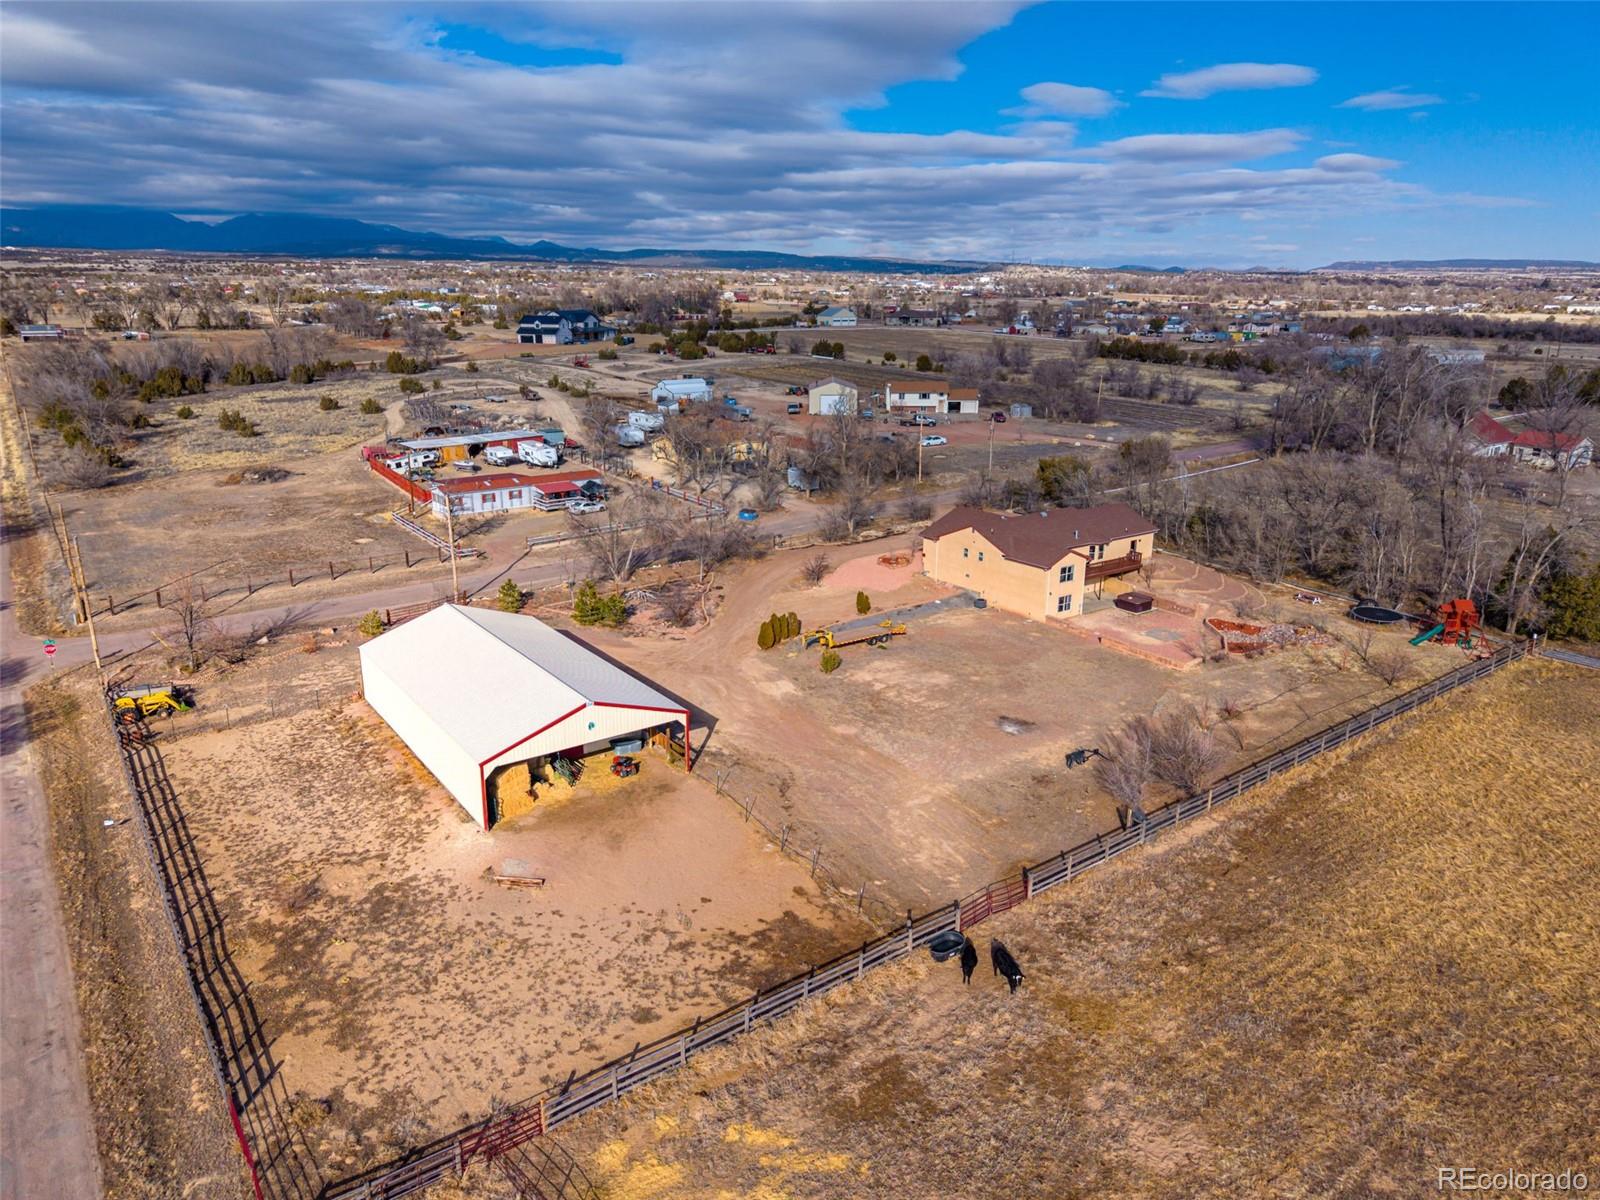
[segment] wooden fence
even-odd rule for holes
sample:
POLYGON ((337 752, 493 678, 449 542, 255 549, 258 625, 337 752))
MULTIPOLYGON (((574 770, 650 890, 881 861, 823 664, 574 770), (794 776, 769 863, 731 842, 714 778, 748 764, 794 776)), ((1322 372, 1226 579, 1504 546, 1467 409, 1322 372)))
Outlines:
POLYGON ((1130 828, 1093 839, 920 917, 908 916, 903 927, 705 1019, 697 1020, 690 1029, 668 1036, 436 1142, 401 1160, 334 1184, 326 1191, 326 1200, 399 1200, 462 1172, 471 1161, 487 1161, 687 1064, 692 1057, 790 1012, 808 1000, 856 980, 875 967, 903 959, 945 931, 962 931, 1109 861, 1243 793, 1269 782, 1274 776, 1345 744, 1455 689, 1478 680, 1532 652, 1531 644, 1518 642, 1350 718, 1229 775, 1204 792, 1170 802, 1130 828))

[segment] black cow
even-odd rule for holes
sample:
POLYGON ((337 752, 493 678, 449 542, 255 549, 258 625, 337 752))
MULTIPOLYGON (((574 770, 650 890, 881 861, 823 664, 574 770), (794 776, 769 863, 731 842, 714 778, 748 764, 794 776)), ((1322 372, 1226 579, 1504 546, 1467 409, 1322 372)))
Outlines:
POLYGON ((1069 770, 1078 766, 1086 765, 1090 757, 1106 758, 1106 756, 1097 748, 1084 748, 1080 747, 1067 753, 1065 757, 1065 763, 1069 770))
POLYGON ((1024 976, 1019 964, 1003 943, 997 939, 991 941, 991 963, 995 974, 1005 977, 1011 992, 1014 993, 1023 980, 1024 976))
POLYGON ((978 962, 978 953, 972 940, 968 937, 964 939, 960 954, 960 962, 964 984, 970 985, 970 980, 978 962))

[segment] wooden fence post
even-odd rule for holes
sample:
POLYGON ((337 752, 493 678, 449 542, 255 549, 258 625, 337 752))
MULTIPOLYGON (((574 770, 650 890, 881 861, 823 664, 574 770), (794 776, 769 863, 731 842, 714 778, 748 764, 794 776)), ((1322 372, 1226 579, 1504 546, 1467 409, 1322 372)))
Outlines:
POLYGON ((404 551, 405 561, 405 565, 408 570, 411 565, 409 550, 404 551))
POLYGON ((811 859, 810 875, 814 880, 816 873, 817 865, 820 854, 820 845, 813 852, 811 859))
POLYGON ((293 568, 291 566, 288 570, 289 587, 294 588, 296 585, 293 568))
POLYGON ((1024 887, 1024 899, 1031 899, 1033 896, 1033 891, 1032 874, 1030 868, 1024 865, 1022 872, 1024 887))
POLYGON ((782 829, 780 843, 780 853, 785 852, 789 830, 790 826, 786 823, 782 829))
POLYGON ((330 580, 330 582, 336 581, 333 562, 329 561, 328 565, 330 580))
POLYGON ((912 912, 908 907, 906 918, 906 948, 908 955, 913 949, 913 923, 912 912))
POLYGON ((858 913, 861 913, 864 897, 865 883, 864 880, 858 889, 857 908, 858 913))
POLYGON ((158 608, 164 607, 161 588, 157 587, 155 590, 156 600, 158 608))

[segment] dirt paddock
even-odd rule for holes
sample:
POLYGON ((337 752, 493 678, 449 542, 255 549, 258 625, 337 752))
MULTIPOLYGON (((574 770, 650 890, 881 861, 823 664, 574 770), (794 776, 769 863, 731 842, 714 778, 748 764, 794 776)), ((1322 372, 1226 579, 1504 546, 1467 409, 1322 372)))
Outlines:
POLYGON ((565 799, 483 834, 358 699, 232 728, 170 737, 163 748, 226 919, 238 963, 268 1024, 287 1089, 312 1117, 308 1137, 329 1172, 349 1169, 375 1144, 409 1145, 487 1112, 493 1098, 520 1099, 791 974, 868 936, 865 927, 819 898, 805 870, 760 839, 729 804, 652 753, 634 780, 579 787, 565 799), (489 878, 494 873, 546 876, 544 888, 508 887, 489 878))

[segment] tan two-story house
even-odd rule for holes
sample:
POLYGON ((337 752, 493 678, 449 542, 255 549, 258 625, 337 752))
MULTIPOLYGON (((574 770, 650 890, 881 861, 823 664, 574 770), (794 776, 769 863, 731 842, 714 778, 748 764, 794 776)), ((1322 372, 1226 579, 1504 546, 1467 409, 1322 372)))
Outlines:
POLYGON ((978 593, 992 606, 1033 619, 1067 618, 1082 612, 1085 595, 1099 595, 1105 580, 1136 572, 1154 549, 1155 526, 1127 504, 1115 503, 1086 508, 1059 508, 1031 514, 1002 514, 971 507, 959 507, 930 524, 922 533, 925 574, 934 579, 978 593))

